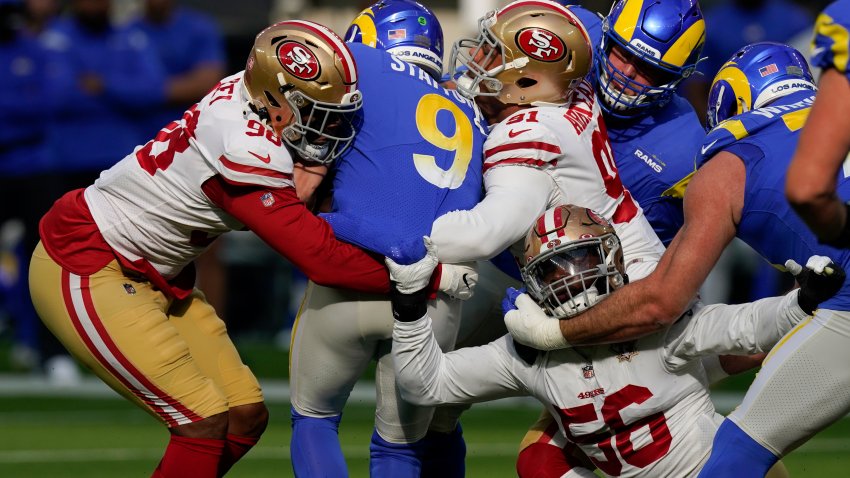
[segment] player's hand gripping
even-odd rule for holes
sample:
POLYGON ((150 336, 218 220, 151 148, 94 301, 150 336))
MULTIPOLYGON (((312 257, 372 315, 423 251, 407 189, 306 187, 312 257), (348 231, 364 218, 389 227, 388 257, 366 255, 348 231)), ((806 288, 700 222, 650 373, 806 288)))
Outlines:
POLYGON ((800 287, 798 299, 798 304, 804 312, 811 314, 817 309, 820 303, 827 300, 836 294, 842 288, 847 274, 840 265, 836 264, 828 257, 818 255, 809 257, 805 268, 790 258, 785 263, 785 268, 793 274, 800 287))
POLYGON ((565 348, 571 346, 563 336, 560 329, 560 321, 549 316, 545 312, 529 295, 513 288, 508 288, 506 296, 502 303, 506 327, 515 341, 539 350, 546 351, 565 348))
POLYGON ((399 264, 388 257, 384 259, 389 270, 391 283, 390 294, 394 318, 405 322, 418 320, 425 315, 427 308, 427 302, 430 291, 428 287, 432 275, 438 263, 435 247, 428 236, 424 236, 423 240, 425 245, 426 253, 424 257, 418 261, 408 265, 399 264))

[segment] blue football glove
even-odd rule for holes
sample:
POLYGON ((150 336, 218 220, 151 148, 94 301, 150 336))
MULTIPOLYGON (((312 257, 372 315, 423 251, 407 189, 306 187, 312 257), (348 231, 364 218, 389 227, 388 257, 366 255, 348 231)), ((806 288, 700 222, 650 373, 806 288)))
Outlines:
POLYGON ((507 314, 511 310, 517 310, 517 307, 515 303, 517 298, 520 294, 526 293, 526 288, 522 287, 518 290, 512 287, 507 287, 506 294, 501 303, 503 315, 507 314))

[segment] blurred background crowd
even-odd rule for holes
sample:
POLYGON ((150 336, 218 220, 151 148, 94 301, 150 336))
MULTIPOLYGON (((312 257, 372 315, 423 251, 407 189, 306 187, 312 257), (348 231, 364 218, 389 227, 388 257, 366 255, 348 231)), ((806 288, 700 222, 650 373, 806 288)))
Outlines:
MULTIPOLYGON (((26 278, 28 259, 38 240, 38 220, 54 201, 71 189, 87 186, 104 170, 150 139, 225 76, 242 69, 256 33, 269 24, 291 18, 305 18, 325 24, 342 35, 358 12, 372 1, 315 0, 0 0, 0 349, 9 356, 0 360, 11 370, 44 375, 55 384, 71 384, 79 379, 79 370, 55 339, 42 327, 30 302, 26 278)), ((235 339, 260 338, 288 350, 290 331, 306 279, 251 233, 226 234, 198 261, 199 282, 211 303, 217 308, 235 339)), ((786 42, 804 53, 809 52, 814 17, 828 1, 754 0, 702 0, 701 5, 706 17, 707 38, 699 71, 681 86, 701 117, 705 115, 707 91, 723 60, 745 44, 768 40, 786 42)), ((742 302, 780 293, 794 285, 737 241, 728 249, 701 292, 706 302, 742 302)), ((507 0, 432 0, 427 2, 441 21, 447 43, 476 32, 475 20, 487 11, 505 5, 507 0)), ((605 15, 613 2, 600 0, 573 2, 605 15)))

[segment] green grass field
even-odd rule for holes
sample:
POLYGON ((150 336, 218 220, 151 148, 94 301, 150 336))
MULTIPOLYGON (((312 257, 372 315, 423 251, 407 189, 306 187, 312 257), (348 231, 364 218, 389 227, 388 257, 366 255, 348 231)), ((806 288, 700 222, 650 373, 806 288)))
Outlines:
MULTIPOLYGON (((148 477, 158 461, 168 434, 147 415, 119 399, 68 399, 45 397, 1 397, 0 402, 0 478, 43 478, 148 477)), ((502 408, 498 407, 474 407, 464 418, 465 435, 468 443, 467 476, 495 478, 514 476, 514 458, 517 445, 526 428, 537 417, 538 411, 535 407, 502 408)), ((785 459, 792 477, 850 477, 850 420, 841 420, 785 459)), ((288 453, 290 432, 287 403, 272 403, 270 407, 272 416, 270 427, 258 446, 232 470, 228 477, 292 477, 288 453)), ((368 444, 372 429, 372 409, 366 405, 351 405, 343 417, 341 439, 353 478, 368 477, 368 444)))

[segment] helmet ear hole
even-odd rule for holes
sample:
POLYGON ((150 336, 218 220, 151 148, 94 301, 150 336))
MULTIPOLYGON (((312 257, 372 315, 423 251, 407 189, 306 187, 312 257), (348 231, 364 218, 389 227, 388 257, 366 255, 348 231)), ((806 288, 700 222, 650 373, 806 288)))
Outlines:
POLYGON ((537 84, 539 82, 538 81, 531 78, 524 77, 526 78, 521 78, 519 79, 515 82, 516 86, 517 86, 522 89, 531 87, 537 84))

